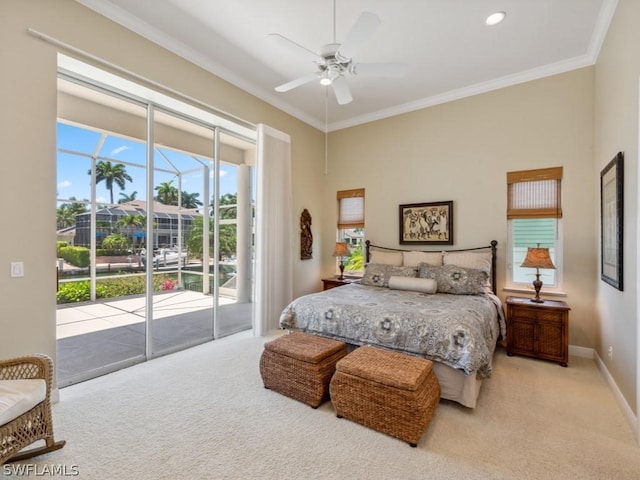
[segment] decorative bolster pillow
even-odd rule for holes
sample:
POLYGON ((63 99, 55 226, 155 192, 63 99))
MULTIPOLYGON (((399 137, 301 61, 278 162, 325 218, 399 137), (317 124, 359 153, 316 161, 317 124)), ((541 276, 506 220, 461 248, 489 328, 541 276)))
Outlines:
POLYGON ((417 267, 408 267, 394 266, 386 264, 374 264, 370 263, 365 265, 365 271, 360 283, 364 285, 383 287, 387 288, 389 286, 388 281, 392 276, 417 277, 417 267))
POLYGON ((431 294, 437 293, 437 284, 435 280, 427 278, 408 277, 396 276, 390 276, 388 284, 390 289, 408 290, 413 291, 431 294))

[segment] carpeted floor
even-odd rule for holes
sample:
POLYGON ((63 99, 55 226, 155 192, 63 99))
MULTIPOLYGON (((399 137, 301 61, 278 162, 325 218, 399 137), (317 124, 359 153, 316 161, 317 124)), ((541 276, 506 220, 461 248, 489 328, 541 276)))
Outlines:
MULTIPOLYGON (((594 361, 571 356, 569 367, 520 357, 508 357, 500 347, 494 359, 494 375, 483 386, 477 408, 473 410, 442 400, 430 425, 416 448, 336 416, 329 402, 316 410, 263 388, 257 365, 265 339, 252 337, 250 332, 244 332, 60 390, 61 402, 54 405, 55 436, 68 442, 64 449, 29 461, 38 466, 64 465, 82 479, 324 479, 598 479, 635 480, 640 478, 640 448, 594 361)), ((2 465, 0 475, 18 479, 2 465)))

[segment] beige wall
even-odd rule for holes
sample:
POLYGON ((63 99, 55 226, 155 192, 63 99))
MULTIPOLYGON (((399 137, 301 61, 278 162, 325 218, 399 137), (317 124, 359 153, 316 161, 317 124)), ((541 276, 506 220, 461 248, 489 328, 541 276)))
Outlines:
MULTIPOLYGON (((322 184, 324 134, 100 16, 71 0, 1 0, 0 5, 0 62, 3 66, 0 81, 3 103, 0 115, 0 129, 2 133, 4 185, 0 200, 6 232, 0 252, 0 291, 2 295, 0 306, 0 356, 6 357, 34 352, 43 352, 55 357, 55 296, 56 100, 56 47, 27 33, 29 27, 137 74, 253 123, 265 123, 291 135, 292 156, 294 233, 299 231, 299 215, 305 207, 314 215, 313 232, 318 237, 321 230, 322 184), (11 261, 24 261, 26 277, 12 280, 9 275, 11 261)), ((317 290, 320 268, 319 255, 305 262, 299 261, 299 245, 295 244, 294 295, 317 290)))
MULTIPOLYGON (((637 23, 640 18, 640 3, 636 0, 620 0, 596 65, 595 86, 595 141, 594 156, 596 187, 593 191, 594 198, 599 195, 599 173, 619 151, 624 152, 624 269, 624 291, 620 291, 598 280, 596 309, 597 325, 596 350, 615 380, 618 387, 637 416, 638 388, 637 372, 638 356, 637 276, 638 180, 638 126, 640 62, 640 30, 637 23), (613 347, 614 354, 612 361, 607 354, 609 346, 613 347)), ((594 215, 599 215, 599 210, 595 210, 594 215)))
POLYGON ((398 204, 426 201, 454 200, 456 247, 472 247, 496 238, 500 243, 499 284, 504 283, 506 231, 506 171, 553 166, 564 166, 564 287, 571 310, 570 344, 596 348, 629 404, 635 407, 637 350, 636 239, 638 91, 640 33, 632 20, 640 17, 640 2, 621 0, 597 66, 492 92, 330 134, 328 175, 324 175, 324 134, 69 0, 3 0, 0 4, 0 60, 3 66, 0 89, 4 94, 0 119, 5 184, 0 198, 6 232, 0 255, 2 301, 0 311, 2 357, 39 351, 55 355, 55 193, 56 48, 26 33, 29 27, 251 122, 264 122, 291 135, 294 203, 294 295, 319 289, 319 277, 334 273, 332 250, 335 240, 336 190, 366 187, 366 237, 379 244, 398 245, 398 204), (618 150, 625 151, 625 292, 619 292, 599 281, 599 171, 618 150), (299 261, 298 218, 305 207, 313 216, 314 259, 299 261), (9 262, 25 261, 25 278, 9 279, 9 262), (608 361, 606 347, 614 345, 614 360, 608 361))
MULTIPOLYGON (((594 69, 587 68, 332 133, 330 137, 330 160, 325 197, 327 203, 335 202, 335 190, 364 187, 366 191, 366 237, 374 243, 387 246, 398 246, 398 204, 454 200, 454 247, 461 248, 487 245, 493 238, 499 241, 498 285, 504 286, 507 232, 506 211, 506 171, 563 166, 564 258, 564 287, 567 301, 571 307, 570 343, 577 346, 594 347, 596 329, 593 316, 597 259, 595 231, 595 179, 592 158, 594 69)), ((326 209, 324 224, 335 224, 335 209, 326 209)), ((326 259, 323 271, 330 272, 333 265, 331 257, 326 259)), ((336 233, 329 230, 325 234, 327 241, 336 233)))

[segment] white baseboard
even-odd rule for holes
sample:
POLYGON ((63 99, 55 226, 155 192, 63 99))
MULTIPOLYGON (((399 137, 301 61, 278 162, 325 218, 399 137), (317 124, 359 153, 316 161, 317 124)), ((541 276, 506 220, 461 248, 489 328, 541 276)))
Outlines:
POLYGON ((569 356, 576 356, 580 357, 593 359, 595 354, 594 349, 580 346, 569 345, 569 356))
POLYGON ((635 436, 638 443, 640 444, 640 438, 638 432, 638 421, 632 409, 619 389, 614 379, 609 372, 606 366, 598 354, 594 350, 593 357, 599 369, 605 378, 610 387, 619 406, 624 416, 628 422, 635 436))

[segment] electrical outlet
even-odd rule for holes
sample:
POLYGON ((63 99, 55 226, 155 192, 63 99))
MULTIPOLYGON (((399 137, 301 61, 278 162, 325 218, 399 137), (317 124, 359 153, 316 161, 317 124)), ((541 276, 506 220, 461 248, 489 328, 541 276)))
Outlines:
POLYGON ((613 360, 613 347, 611 346, 609 346, 608 351, 608 357, 611 359, 609 360, 613 360))
POLYGON ((22 262, 11 262, 11 277, 14 278, 24 277, 24 263, 22 262))

